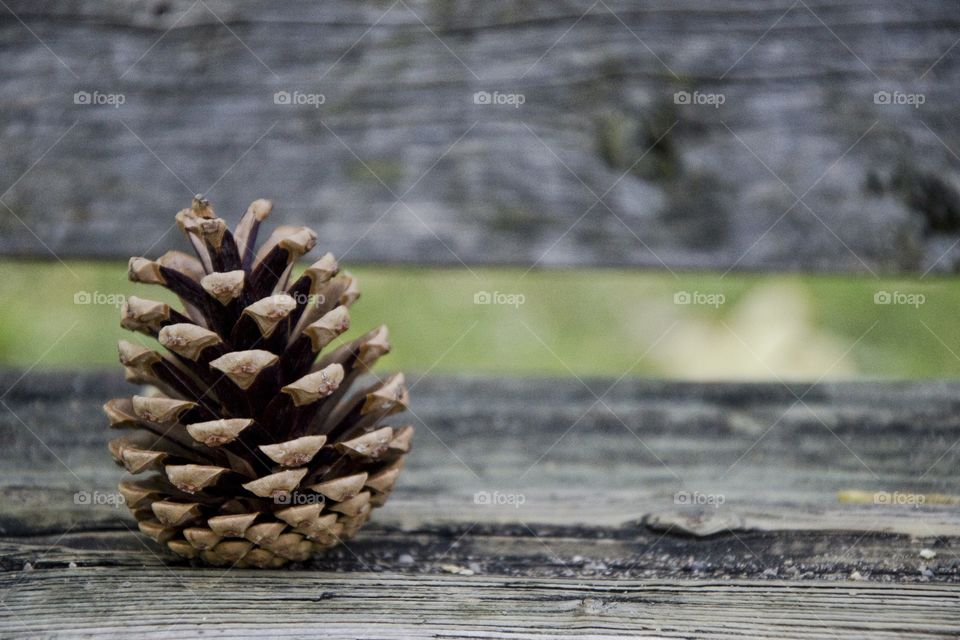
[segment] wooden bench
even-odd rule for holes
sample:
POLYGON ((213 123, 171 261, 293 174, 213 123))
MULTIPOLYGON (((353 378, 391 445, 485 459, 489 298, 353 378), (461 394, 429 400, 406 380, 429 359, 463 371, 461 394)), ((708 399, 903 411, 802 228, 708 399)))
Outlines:
MULTIPOLYGON (((208 192, 220 211, 238 211, 260 194, 276 199, 278 221, 316 225, 322 246, 353 262, 437 264, 602 265, 923 274, 956 270, 960 221, 957 176, 955 9, 947 2, 735 2, 710 7, 667 2, 531 3, 330 3, 52 2, 8 1, 0 22, 10 61, 1 70, 7 126, 0 150, 0 255, 117 258, 178 247, 168 213, 196 191, 208 192), (921 108, 874 101, 878 90, 925 97, 921 108), (522 106, 475 103, 477 91, 525 96, 522 106), (674 102, 677 91, 725 97, 718 107, 674 102), (324 97, 295 104, 294 94, 324 97)), ((960 382, 698 384, 622 378, 597 379, 411 375, 416 444, 392 499, 354 541, 302 566, 276 572, 194 568, 160 553, 110 499, 122 472, 109 464, 101 402, 128 389, 120 373, 0 371, 0 637, 89 636, 210 637, 434 637, 951 638, 960 635, 960 488, 956 474, 960 382)))

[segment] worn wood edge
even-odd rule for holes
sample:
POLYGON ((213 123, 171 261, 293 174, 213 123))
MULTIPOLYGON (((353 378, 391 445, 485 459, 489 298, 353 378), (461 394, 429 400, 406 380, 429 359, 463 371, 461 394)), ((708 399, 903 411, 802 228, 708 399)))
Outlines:
MULTIPOLYGON (((868 581, 910 583, 929 582, 960 583, 960 537, 929 534, 919 537, 884 532, 834 531, 777 531, 725 532, 699 538, 640 527, 609 528, 569 524, 564 526, 517 522, 502 525, 476 522, 409 530, 395 529, 376 522, 365 527, 355 539, 297 566, 296 570, 394 572, 414 575, 464 572, 493 575, 557 577, 686 578, 717 579, 753 578, 803 580, 818 579, 841 580, 851 578, 868 581)), ((0 572, 13 573, 78 565, 84 567, 125 567, 164 566, 187 570, 190 564, 144 538, 132 524, 115 531, 91 531, 78 528, 55 534, 0 539, 0 572)))
POLYGON ((226 571, 173 572, 153 567, 138 571, 77 568, 28 573, 15 579, 0 573, 8 615, 0 618, 0 630, 9 635, 126 637, 140 633, 163 638, 202 633, 206 637, 314 637, 319 631, 326 637, 378 638, 399 637, 541 638, 546 637, 634 637, 761 638, 953 638, 960 627, 960 610, 955 606, 960 589, 939 585, 884 585, 854 582, 713 581, 528 579, 479 576, 402 576, 367 573, 354 574, 226 571))

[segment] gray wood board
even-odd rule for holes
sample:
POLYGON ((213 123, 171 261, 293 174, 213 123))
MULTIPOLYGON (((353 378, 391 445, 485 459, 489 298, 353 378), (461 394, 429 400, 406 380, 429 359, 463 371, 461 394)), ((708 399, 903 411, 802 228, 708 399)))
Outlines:
POLYGON ((125 257, 183 246, 170 217, 196 192, 206 193, 229 220, 257 196, 275 199, 277 222, 315 225, 322 246, 355 262, 435 264, 604 265, 680 268, 902 272, 955 271, 960 259, 958 80, 957 18, 954 3, 857 0, 830 2, 726 0, 706 6, 697 2, 448 2, 273 3, 172 0, 154 2, 10 0, 0 15, 0 87, 0 255, 125 257), (475 104, 477 91, 523 95, 523 105, 475 104), (323 105, 275 103, 276 92, 302 96, 323 95, 323 105), (723 105, 675 103, 677 91, 697 96, 723 95, 723 105), (920 105, 876 103, 876 92, 887 91, 893 102, 925 101, 920 105), (124 104, 76 104, 78 91, 100 101, 124 104))
MULTIPOLYGON (((672 383, 633 379, 611 380, 514 379, 412 376, 413 404, 407 419, 417 428, 416 444, 397 491, 370 527, 386 540, 409 530, 454 539, 471 528, 493 535, 528 537, 541 526, 554 538, 629 540, 641 534, 648 543, 664 535, 720 540, 737 555, 737 539, 726 534, 810 533, 808 556, 842 554, 844 547, 828 548, 831 532, 853 532, 887 548, 904 567, 919 567, 917 552, 926 544, 952 546, 960 530, 960 508, 936 502, 932 496, 960 494, 955 474, 960 426, 955 407, 959 384, 942 382, 797 385, 672 383), (930 501, 924 504, 873 504, 873 491, 900 495, 900 502, 930 501), (838 493, 864 491, 866 503, 840 502, 838 493)), ((116 374, 27 374, 3 374, 2 451, 0 533, 8 537, 53 536, 81 531, 123 531, 131 525, 124 510, 107 504, 123 472, 111 463, 104 447, 109 434, 99 408, 108 397, 132 392, 116 374)), ((957 559, 948 551, 932 564, 949 579, 958 577, 957 559)), ((852 550, 862 549, 881 569, 883 553, 858 544, 852 550)), ((922 572, 912 569, 904 578, 922 579, 922 572)), ((761 536, 764 548, 780 538, 761 536)))
POLYGON ((960 508, 950 504, 898 505, 840 503, 838 490, 899 492, 901 496, 959 494, 955 472, 960 425, 955 403, 960 382, 792 384, 697 384, 643 380, 486 378, 411 375, 415 445, 392 498, 352 542, 285 571, 202 569, 172 558, 141 536, 124 509, 107 504, 121 475, 104 449, 109 435, 98 407, 107 398, 132 391, 115 373, 30 373, 0 372, 0 635, 7 637, 131 636, 172 637, 414 637, 535 638, 539 637, 826 638, 949 638, 960 634, 960 508), (477 492, 523 499, 520 505, 477 505, 477 492), (713 498, 717 506, 676 504, 678 490, 713 498), (91 504, 78 504, 77 493, 89 495, 91 504))
POLYGON ((703 639, 766 638, 772 640, 838 638, 956 638, 960 625, 956 587, 929 585, 887 585, 861 582, 703 581, 511 578, 499 576, 415 576, 359 572, 347 574, 306 571, 265 572, 210 570, 177 571, 149 566, 132 569, 82 567, 0 575, 0 585, 9 586, 4 600, 6 615, 0 617, 0 630, 12 637, 87 637, 384 638, 691 638, 703 639))

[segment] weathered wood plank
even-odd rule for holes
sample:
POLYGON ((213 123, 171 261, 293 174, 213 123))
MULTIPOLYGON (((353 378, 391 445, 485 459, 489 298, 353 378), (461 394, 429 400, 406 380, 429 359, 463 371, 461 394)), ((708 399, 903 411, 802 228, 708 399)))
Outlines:
MULTIPOLYGON (((417 529, 397 529, 374 521, 357 539, 297 567, 312 571, 397 573, 423 575, 462 570, 484 575, 551 578, 686 579, 728 580, 732 579, 857 580, 888 583, 960 583, 960 541, 955 537, 913 537, 884 533, 793 531, 741 531, 700 538, 650 529, 636 523, 613 527, 579 525, 557 526, 522 522, 443 525, 426 521, 417 529), (936 550, 936 556, 925 560, 918 552, 929 546, 936 550)), ((114 567, 135 570, 146 565, 186 570, 189 563, 161 552, 140 535, 133 522, 119 518, 114 531, 83 531, 83 526, 55 535, 0 538, 0 570, 17 572, 28 566, 36 570, 66 568, 72 563, 81 567, 114 567)))
POLYGON ((385 637, 532 638, 556 637, 759 638, 954 638, 960 628, 957 589, 931 585, 891 587, 866 583, 802 583, 745 581, 723 582, 596 580, 544 580, 480 576, 460 577, 354 574, 196 570, 184 572, 148 567, 133 572, 117 569, 61 569, 20 574, 0 573, 0 585, 6 587, 7 616, 0 617, 0 629, 11 635, 36 637, 63 636, 129 637, 146 633, 153 638, 212 637, 381 638, 385 637))
POLYGON ((323 246, 356 262, 599 264, 711 268, 954 271, 960 262, 959 150, 957 20, 952 2, 729 0, 708 6, 694 2, 514 2, 282 3, 165 0, 161 2, 9 0, 0 18, 3 142, 0 154, 0 254, 123 257, 176 246, 170 215, 196 191, 207 192, 224 215, 237 215, 256 196, 276 199, 278 220, 316 225, 323 246), (523 95, 520 107, 474 104, 476 91, 523 95), (275 104, 277 91, 324 96, 321 106, 275 104), (720 106, 674 103, 678 91, 724 96, 720 106), (920 106, 876 104, 878 90, 924 98, 920 106), (74 104, 75 92, 124 97, 120 106, 74 104))
MULTIPOLYGON (((737 550, 746 534, 778 532, 756 546, 792 549, 791 532, 815 533, 806 551, 796 548, 781 559, 820 557, 824 571, 839 575, 857 568, 855 560, 830 570, 830 556, 851 546, 864 552, 862 567, 884 573, 902 571, 904 579, 921 579, 919 549, 942 544, 945 551, 927 565, 943 579, 957 579, 958 566, 951 552, 960 533, 960 507, 935 502, 935 497, 960 495, 955 472, 960 426, 956 411, 957 383, 893 383, 800 385, 667 383, 626 379, 619 382, 558 380, 429 377, 415 383, 412 420, 419 432, 399 489, 375 519, 378 540, 404 532, 420 532, 451 543, 471 527, 495 537, 537 534, 554 539, 652 540, 664 536, 726 536, 718 557, 735 550, 729 562, 717 562, 717 572, 734 571, 742 551, 759 555, 760 549, 737 550), (838 501, 839 492, 888 492, 909 504, 853 504, 838 501), (833 532, 873 541, 873 551, 833 532)), ((2 445, 0 524, 4 536, 37 536, 100 530, 127 531, 126 511, 107 504, 122 473, 110 464, 103 445, 109 437, 98 407, 108 397, 130 391, 117 374, 27 375, 12 372, 0 378, 7 410, 0 413, 2 445), (88 496, 90 504, 77 504, 77 495, 88 496)), ((753 566, 754 574, 785 565, 753 566)), ((624 546, 610 557, 630 557, 624 546)))
POLYGON ((108 436, 98 407, 105 398, 130 390, 115 373, 70 375, 0 372, 0 637, 186 637, 464 637, 487 638, 599 637, 766 638, 951 638, 960 633, 960 508, 953 504, 889 505, 839 503, 837 492, 850 489, 930 496, 959 494, 955 472, 960 425, 955 404, 960 384, 939 382, 796 385, 670 383, 630 379, 589 381, 411 376, 418 434, 404 474, 390 501, 354 541, 285 572, 198 569, 164 555, 137 533, 125 510, 105 504, 76 504, 77 491, 108 499, 120 475, 102 448, 108 436), (678 489, 723 499, 714 506, 675 504, 678 489), (523 498, 520 505, 476 505, 478 491, 523 498), (796 393, 810 408, 797 408, 796 393))

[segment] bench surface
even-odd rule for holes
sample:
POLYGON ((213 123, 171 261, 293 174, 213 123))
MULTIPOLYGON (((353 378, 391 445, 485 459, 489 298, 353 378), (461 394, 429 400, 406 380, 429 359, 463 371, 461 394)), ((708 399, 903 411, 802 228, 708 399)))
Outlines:
POLYGON ((956 406, 960 383, 867 383, 803 385, 670 383, 635 380, 512 379, 410 376, 415 445, 393 496, 353 541, 301 566, 278 571, 199 569, 170 557, 140 535, 125 509, 105 504, 77 504, 76 492, 109 496, 122 475, 104 448, 109 435, 98 406, 107 398, 130 390, 116 374, 0 374, 0 594, 0 636, 99 635, 302 637, 465 636, 495 638, 642 635, 707 638, 956 637, 960 630, 960 516, 956 470, 960 429, 956 406))

